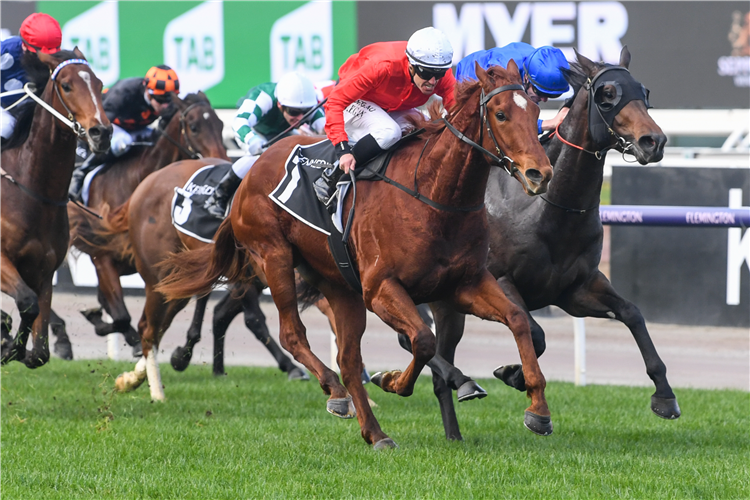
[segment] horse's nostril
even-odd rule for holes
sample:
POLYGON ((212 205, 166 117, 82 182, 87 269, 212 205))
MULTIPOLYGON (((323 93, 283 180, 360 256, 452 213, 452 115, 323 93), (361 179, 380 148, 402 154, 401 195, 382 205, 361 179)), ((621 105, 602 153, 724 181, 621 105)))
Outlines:
POLYGON ((98 139, 101 137, 102 131, 96 126, 92 127, 89 131, 89 136, 93 139, 98 139))
POLYGON ((539 171, 535 169, 530 169, 525 172, 526 177, 532 182, 536 184, 538 184, 542 182, 543 178, 543 176, 540 171, 539 171))
POLYGON ((650 135, 646 135, 639 138, 638 143, 639 147, 644 151, 651 151, 655 149, 657 145, 657 142, 653 136, 650 135))

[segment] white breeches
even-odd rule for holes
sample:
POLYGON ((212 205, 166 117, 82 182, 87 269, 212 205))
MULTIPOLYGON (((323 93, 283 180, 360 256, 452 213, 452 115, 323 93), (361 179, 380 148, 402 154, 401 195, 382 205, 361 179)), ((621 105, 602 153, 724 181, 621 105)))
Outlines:
POLYGON ((0 108, 2 110, 0 118, 0 122, 1 134, 2 138, 7 139, 12 135, 16 123, 16 119, 8 110, 7 112, 4 108, 0 108))
POLYGON ((232 169, 237 176, 241 179, 243 179, 260 156, 261 155, 252 155, 248 154, 240 158, 232 164, 232 169))
POLYGON ((410 115, 417 117, 421 116, 420 112, 414 108, 402 111, 387 112, 377 105, 369 101, 357 100, 344 110, 344 122, 349 141, 352 146, 367 134, 371 134, 382 149, 388 149, 400 139, 405 131, 412 129, 413 125, 407 121, 406 117, 410 115))

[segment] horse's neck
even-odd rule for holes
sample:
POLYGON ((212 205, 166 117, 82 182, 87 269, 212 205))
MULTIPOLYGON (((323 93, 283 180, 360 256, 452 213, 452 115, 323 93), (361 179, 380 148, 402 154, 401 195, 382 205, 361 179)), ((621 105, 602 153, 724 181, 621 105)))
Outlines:
POLYGON ((553 166, 553 177, 546 196, 551 202, 573 209, 586 209, 596 206, 599 202, 603 178, 604 155, 598 160, 595 155, 564 144, 561 139, 592 152, 598 150, 589 132, 588 121, 587 99, 579 97, 574 103, 565 119, 557 131, 561 137, 553 138, 547 149, 547 153, 553 166))
MULTIPOLYGON (((38 104, 34 114, 29 136, 19 153, 16 177, 18 181, 38 194, 54 200, 62 200, 66 198, 75 161, 76 136, 71 129, 61 127, 56 118, 48 111, 38 104)), ((42 96, 43 100, 51 105, 53 94, 51 90, 53 83, 50 82, 42 96)))
POLYGON ((172 123, 178 119, 174 118, 167 126, 163 132, 164 136, 159 132, 153 146, 146 149, 142 156, 140 169, 139 176, 141 179, 147 175, 183 158, 182 154, 178 147, 171 143, 164 135, 170 136, 175 142, 180 143, 180 128, 178 124, 172 123))
MULTIPOLYGON (((489 174, 489 164, 479 151, 461 140, 446 127, 436 139, 436 143, 423 162, 428 166, 420 177, 432 185, 428 186, 429 196, 432 200, 442 204, 457 207, 466 207, 477 206, 483 202, 489 174)), ((469 138, 478 143, 481 127, 478 110, 479 90, 472 98, 472 102, 467 102, 451 121, 452 125, 469 138), (477 107, 472 105, 475 99, 477 107)))

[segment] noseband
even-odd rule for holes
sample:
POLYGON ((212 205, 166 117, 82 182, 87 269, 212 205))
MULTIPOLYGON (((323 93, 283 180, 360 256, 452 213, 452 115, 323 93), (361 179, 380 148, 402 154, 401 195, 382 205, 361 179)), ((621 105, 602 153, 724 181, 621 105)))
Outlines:
MULTIPOLYGON (((519 170, 514 161, 503 152, 487 120, 488 113, 487 104, 494 96, 502 92, 512 90, 519 90, 523 91, 523 86, 519 84, 511 84, 496 88, 486 95, 482 87, 480 98, 480 119, 485 125, 489 135, 492 139, 496 149, 497 155, 494 154, 467 137, 457 129, 444 118, 442 119, 448 129, 462 141, 477 149, 490 158, 495 163, 503 167, 510 176, 514 176, 519 170)), ((482 143, 483 130, 480 126, 480 134, 479 143, 482 143)))
POLYGON ((159 134, 174 145, 186 156, 195 160, 203 158, 202 154, 195 149, 187 133, 187 126, 186 117, 189 111, 200 105, 208 105, 208 102, 198 102, 192 104, 182 111, 179 118, 180 122, 181 136, 184 138, 187 148, 177 141, 173 139, 158 127, 156 129, 159 134))

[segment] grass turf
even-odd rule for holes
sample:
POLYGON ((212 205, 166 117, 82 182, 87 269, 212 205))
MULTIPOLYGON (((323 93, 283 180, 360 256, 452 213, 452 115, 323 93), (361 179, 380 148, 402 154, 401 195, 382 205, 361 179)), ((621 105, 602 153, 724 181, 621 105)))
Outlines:
POLYGON ((551 437, 539 437, 522 428, 526 396, 494 380, 480 381, 490 394, 486 399, 457 405, 464 442, 446 442, 430 378, 421 377, 413 396, 404 399, 368 385, 377 406, 374 411, 384 429, 401 447, 377 453, 362 441, 356 420, 341 421, 325 412, 325 397, 316 382, 289 382, 277 369, 228 367, 228 377, 214 378, 207 366, 192 366, 184 373, 176 373, 167 365, 161 367, 168 402, 152 404, 146 384, 134 393, 113 394, 113 377, 134 365, 104 361, 64 362, 54 358, 46 367, 31 371, 16 362, 2 368, 1 494, 3 498, 535 498, 746 498, 750 496, 749 467, 750 394, 740 391, 678 390, 677 395, 684 415, 677 421, 664 421, 649 412, 650 388, 599 386, 576 387, 566 383, 550 383, 546 389, 555 427, 551 437))

